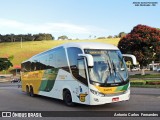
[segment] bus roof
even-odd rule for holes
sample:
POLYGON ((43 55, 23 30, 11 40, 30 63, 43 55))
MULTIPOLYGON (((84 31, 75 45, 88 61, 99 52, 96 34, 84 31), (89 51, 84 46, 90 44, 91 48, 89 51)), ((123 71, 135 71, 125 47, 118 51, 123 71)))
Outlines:
POLYGON ((108 44, 96 42, 73 42, 69 43, 66 43, 59 46, 62 46, 66 48, 71 47, 77 47, 83 49, 105 49, 108 50, 106 49, 111 50, 117 50, 119 49, 115 46, 111 44, 108 44))
POLYGON ((31 59, 46 52, 55 48, 62 47, 67 48, 72 47, 76 47, 82 49, 98 49, 113 50, 117 50, 119 49, 115 46, 111 44, 108 44, 96 42, 71 42, 69 43, 65 43, 61 45, 57 46, 46 51, 40 53, 33 56, 27 60, 22 62, 22 63, 26 62, 31 59))

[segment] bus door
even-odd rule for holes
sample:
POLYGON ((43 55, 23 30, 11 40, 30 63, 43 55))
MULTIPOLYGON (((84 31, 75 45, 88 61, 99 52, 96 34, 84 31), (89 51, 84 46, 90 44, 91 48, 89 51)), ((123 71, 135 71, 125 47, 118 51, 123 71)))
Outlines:
POLYGON ((87 105, 89 103, 89 99, 88 90, 89 92, 88 85, 87 74, 86 67, 87 69, 86 65, 87 67, 85 60, 85 58, 80 58, 82 59, 78 59, 78 67, 77 65, 78 69, 78 75, 79 77, 78 78, 80 82, 79 83, 79 99, 81 102, 85 102, 87 105))

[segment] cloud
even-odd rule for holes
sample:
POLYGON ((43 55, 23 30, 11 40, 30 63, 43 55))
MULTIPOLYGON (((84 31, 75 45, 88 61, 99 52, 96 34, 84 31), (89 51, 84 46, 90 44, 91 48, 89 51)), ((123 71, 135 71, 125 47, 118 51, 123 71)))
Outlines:
POLYGON ((23 23, 18 22, 14 20, 0 19, 0 27, 13 27, 17 28, 23 26, 23 23))
POLYGON ((79 25, 67 23, 40 23, 42 24, 34 23, 36 24, 30 23, 25 23, 18 21, 14 20, 4 19, 0 18, 0 30, 2 34, 2 32, 5 34, 13 33, 15 34, 32 33, 50 33, 54 35, 57 34, 57 35, 70 34, 68 35, 74 34, 76 36, 77 34, 77 37, 81 35, 91 35, 101 34, 106 32, 106 29, 99 28, 94 26, 84 25, 79 25), (3 27, 4 29, 6 31, 3 31, 3 27), (3 32, 8 32, 6 33, 3 32))

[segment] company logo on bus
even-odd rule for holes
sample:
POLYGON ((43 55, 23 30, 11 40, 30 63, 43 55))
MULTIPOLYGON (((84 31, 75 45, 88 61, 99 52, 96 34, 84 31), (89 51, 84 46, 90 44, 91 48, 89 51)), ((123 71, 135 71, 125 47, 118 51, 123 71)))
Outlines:
POLYGON ((85 94, 81 93, 81 94, 78 95, 80 96, 77 96, 81 102, 85 102, 85 97, 89 94, 85 94))
POLYGON ((112 88, 108 88, 110 89, 104 89, 105 93, 107 91, 112 91, 112 88))

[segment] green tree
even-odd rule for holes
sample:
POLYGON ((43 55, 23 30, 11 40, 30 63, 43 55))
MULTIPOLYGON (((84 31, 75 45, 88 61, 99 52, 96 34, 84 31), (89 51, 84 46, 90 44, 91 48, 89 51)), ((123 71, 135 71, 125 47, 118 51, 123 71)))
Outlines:
POLYGON ((6 58, 0 58, 0 71, 5 70, 7 70, 12 66, 14 65, 10 62, 10 60, 6 58))
POLYGON ((54 40, 55 39, 51 34, 47 33, 48 34, 44 33, 40 33, 38 34, 33 34, 35 35, 29 34, 17 34, 19 35, 12 34, 0 35, 0 42, 20 42, 22 38, 22 41, 32 41, 36 40, 34 41, 48 40, 54 40))
POLYGON ((55 38, 50 34, 45 34, 45 39, 48 40, 54 40, 55 38))
POLYGON ((138 25, 134 27, 132 31, 120 40, 118 44, 119 49, 124 53, 134 54, 136 57, 138 61, 141 66, 141 67, 145 66, 155 60, 159 55, 160 57, 160 30, 144 25, 138 25))
POLYGON ((96 39, 107 39, 104 37, 99 37, 96 39))
POLYGON ((114 38, 119 38, 119 36, 118 35, 114 35, 114 38))
POLYGON ((50 34, 41 33, 33 35, 34 37, 35 42, 36 41, 47 40, 53 40, 55 38, 50 34))
POLYGON ((65 35, 61 35, 63 36, 59 36, 58 39, 59 40, 68 40, 68 37, 65 35))
POLYGON ((125 37, 127 34, 124 32, 120 32, 118 36, 119 36, 119 38, 125 37))
POLYGON ((110 35, 106 38, 114 38, 112 37, 114 36, 110 35))

